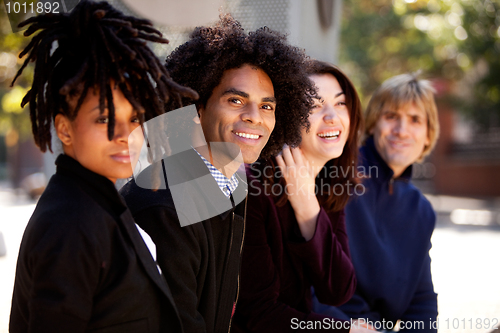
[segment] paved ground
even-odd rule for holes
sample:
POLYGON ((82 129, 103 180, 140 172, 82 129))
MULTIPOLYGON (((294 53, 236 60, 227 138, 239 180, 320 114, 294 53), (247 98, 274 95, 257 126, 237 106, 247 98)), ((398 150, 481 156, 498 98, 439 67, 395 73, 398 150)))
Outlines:
POLYGON ((435 289, 438 294, 440 332, 491 332, 491 326, 487 329, 477 323, 486 323, 485 319, 496 319, 500 324, 500 230, 496 229, 460 226, 461 227, 439 227, 435 230, 432 241, 433 247, 431 251, 432 265, 432 271, 435 289))
POLYGON ((0 231, 3 235, 4 240, 7 248, 7 255, 0 258, 0 333, 7 333, 11 299, 18 251, 24 229, 33 211, 35 204, 23 196, 19 197, 15 196, 12 192, 6 190, 0 186, 0 231))
MULTIPOLYGON (((439 315, 440 333, 454 332, 459 333, 491 332, 492 328, 485 328, 486 319, 500 321, 500 227, 490 226, 475 226, 457 225, 450 223, 449 212, 441 211, 439 222, 432 239, 433 247, 431 251, 433 276, 436 291, 439 295, 439 315), (483 326, 479 328, 478 322, 483 326)), ((0 230, 3 234, 7 247, 7 255, 0 258, 0 333, 7 333, 10 306, 17 254, 23 231, 35 205, 23 196, 17 197, 9 190, 0 184, 0 230)), ((463 200, 455 200, 463 205, 463 200)))

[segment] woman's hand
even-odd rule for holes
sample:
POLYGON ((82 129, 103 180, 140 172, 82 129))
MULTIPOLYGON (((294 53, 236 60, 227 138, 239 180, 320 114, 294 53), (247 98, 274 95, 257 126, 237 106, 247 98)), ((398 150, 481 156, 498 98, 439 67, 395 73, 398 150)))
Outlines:
POLYGON ((315 181, 316 175, 307 160, 304 156, 299 148, 291 148, 285 146, 281 154, 275 158, 286 182, 285 190, 291 205, 294 210, 297 221, 303 237, 308 241, 313 237, 316 227, 317 218, 320 211, 320 206, 316 196, 316 188, 315 181))

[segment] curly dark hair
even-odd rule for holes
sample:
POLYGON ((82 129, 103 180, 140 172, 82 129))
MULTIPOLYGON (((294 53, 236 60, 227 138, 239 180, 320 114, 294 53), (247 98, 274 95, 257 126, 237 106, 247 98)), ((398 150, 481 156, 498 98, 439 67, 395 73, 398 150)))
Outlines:
MULTIPOLYGON (((358 148, 363 130, 362 106, 356 90, 353 84, 347 76, 337 67, 329 63, 311 59, 308 63, 308 71, 309 75, 331 75, 336 78, 345 95, 346 105, 349 111, 349 134, 342 154, 338 157, 327 162, 316 178, 316 186, 320 190, 317 196, 319 203, 328 212, 342 210, 346 205, 349 199, 348 191, 344 191, 342 195, 336 195, 334 190, 324 190, 325 188, 330 189, 334 189, 336 184, 340 184, 344 189, 350 185, 354 186, 361 181, 357 176, 358 154, 358 148), (336 177, 331 177, 331 170, 343 170, 343 172, 338 172, 336 177)), ((278 174, 276 169, 277 165, 275 157, 266 159, 262 159, 253 164, 251 169, 258 177, 258 181, 263 183, 267 193, 273 193, 270 189, 274 184, 279 183, 282 189, 287 185, 283 177, 275 177, 278 174), (272 172, 265 172, 269 168, 272 172)), ((283 206, 288 200, 285 190, 281 192, 275 199, 277 206, 283 206)))
POLYGON ((29 53, 25 61, 13 80, 12 86, 29 62, 36 62, 32 87, 22 100, 22 108, 29 102, 32 127, 35 142, 42 151, 51 150, 51 125, 56 115, 61 113, 74 120, 90 87, 99 92, 99 106, 102 115, 107 105, 109 112, 108 137, 110 141, 114 135, 114 107, 112 98, 111 81, 115 83, 134 108, 141 114, 140 118, 142 122, 164 112, 164 103, 172 98, 180 101, 182 97, 197 98, 197 93, 174 82, 160 61, 146 45, 147 41, 163 43, 169 43, 153 26, 149 20, 126 16, 106 2, 96 2, 83 0, 69 13, 39 15, 20 23, 19 27, 30 25, 23 35, 29 36, 40 30, 37 34, 20 54, 20 58, 29 53), (75 107, 70 107, 69 102, 78 98, 75 107))
MULTIPOLYGON (((166 67, 174 80, 180 84, 190 87, 197 91, 200 97, 196 106, 205 106, 215 87, 219 85, 224 72, 230 69, 239 68, 245 64, 253 65, 263 70, 270 78, 273 84, 275 96, 277 101, 276 112, 276 124, 268 142, 261 154, 262 157, 269 157, 280 151, 284 145, 297 146, 301 140, 301 130, 304 126, 308 127, 308 115, 313 105, 312 96, 316 96, 313 83, 309 80, 305 65, 308 58, 303 50, 288 44, 285 36, 266 27, 261 28, 247 34, 238 22, 229 14, 221 15, 219 22, 215 25, 210 27, 198 27, 192 33, 189 41, 180 46, 169 55, 166 60, 166 67)), ((180 107, 173 102, 166 107, 172 109, 180 107)), ((193 100, 184 99, 184 105, 193 103, 193 100)))

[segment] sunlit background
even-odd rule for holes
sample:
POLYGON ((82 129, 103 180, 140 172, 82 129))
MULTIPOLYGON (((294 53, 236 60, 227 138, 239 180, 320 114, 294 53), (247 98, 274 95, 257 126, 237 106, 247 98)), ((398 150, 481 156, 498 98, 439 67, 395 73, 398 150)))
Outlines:
MULTIPOLYGON (((492 328, 453 326, 453 319, 500 318, 500 169, 500 1, 477 0, 219 0, 225 10, 231 12, 247 29, 255 29, 265 25, 288 34, 291 42, 306 49, 311 56, 338 64, 354 82, 365 106, 374 90, 387 78, 406 72, 419 72, 421 77, 432 81, 437 93, 441 135, 435 150, 427 160, 415 167, 414 181, 428 197, 437 212, 438 222, 433 238, 432 267, 436 290, 439 294, 440 332, 490 332, 492 328), (447 319, 451 320, 448 328, 442 323, 447 319)), ((54 168, 52 155, 42 155, 33 144, 27 107, 21 110, 20 103, 30 84, 33 69, 30 65, 12 89, 9 84, 23 62, 17 56, 27 41, 20 32, 13 32, 12 27, 23 18, 19 15, 7 16, 5 4, 12 0, 0 0, 0 126, 0 332, 7 332, 8 318, 17 251, 22 233, 36 202, 54 168)), ((192 27, 157 24, 171 42, 168 46, 154 46, 157 55, 164 57, 187 38, 192 27)), ((123 0, 108 1, 127 13, 138 15, 123 0)), ((70 9, 78 0, 57 0, 70 9)), ((178 15, 190 15, 188 10, 178 15)))

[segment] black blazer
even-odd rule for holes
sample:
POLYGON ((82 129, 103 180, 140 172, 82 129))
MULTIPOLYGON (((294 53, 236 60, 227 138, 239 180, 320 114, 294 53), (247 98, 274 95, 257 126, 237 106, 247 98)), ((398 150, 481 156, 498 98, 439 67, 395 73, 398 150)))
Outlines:
POLYGON ((155 191, 138 186, 138 184, 150 184, 154 167, 145 168, 138 178, 126 184, 120 191, 124 197, 136 221, 151 237, 156 245, 158 262, 173 294, 185 331, 191 333, 216 333, 229 331, 233 312, 236 305, 239 285, 239 268, 244 232, 247 189, 242 178, 232 198, 236 206, 232 207, 231 200, 225 197, 204 163, 194 150, 188 150, 160 161, 160 190, 155 191), (207 212, 224 210, 224 201, 228 210, 200 222, 181 227, 181 221, 189 221, 195 216, 206 216, 207 212), (175 203, 172 193, 174 188, 180 192, 182 207, 175 203), (187 180, 198 180, 180 188, 176 186, 187 180), (163 175, 163 169, 168 170, 167 183, 163 175), (187 211, 190 206, 192 212, 187 211))
POLYGON ((62 154, 56 161, 58 168, 40 199, 24 233, 18 258, 10 321, 9 332, 182 332, 182 326, 168 286, 159 272, 153 259, 135 226, 132 216, 110 181, 84 168, 76 161, 62 154))

